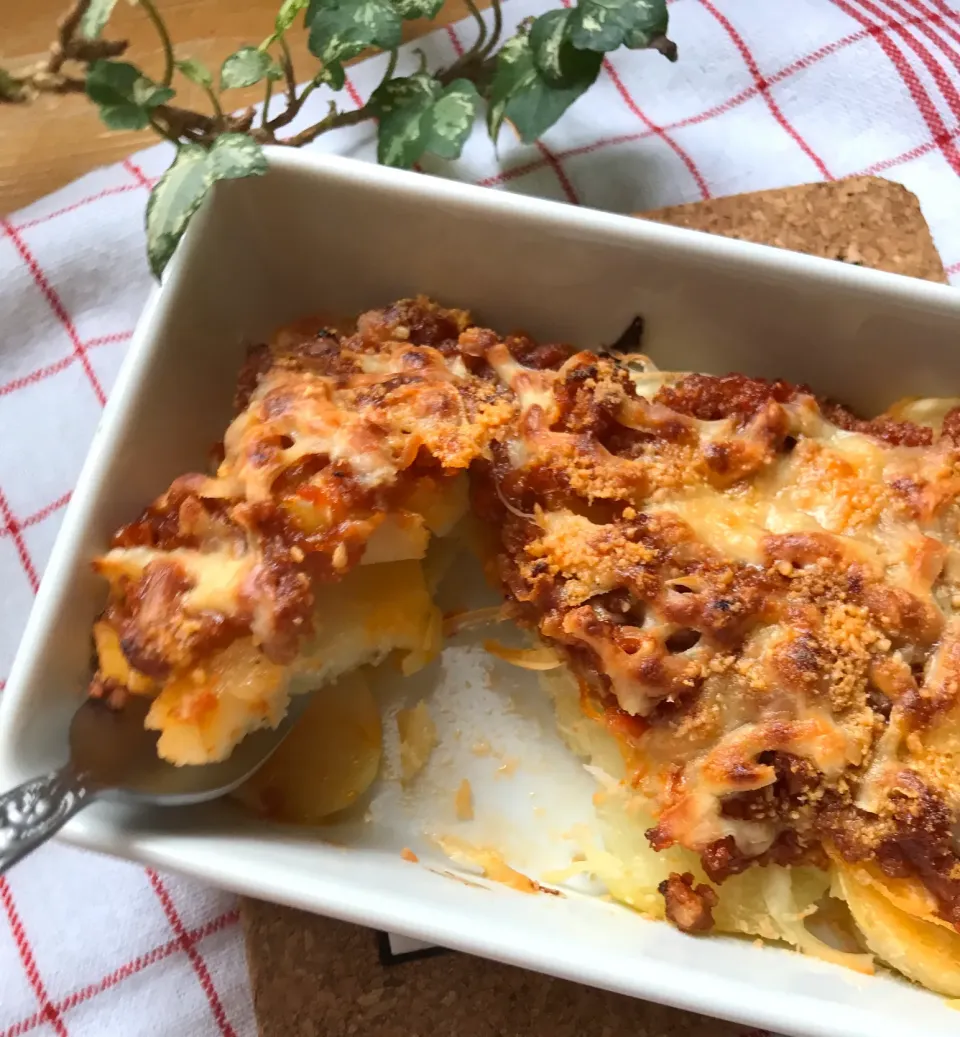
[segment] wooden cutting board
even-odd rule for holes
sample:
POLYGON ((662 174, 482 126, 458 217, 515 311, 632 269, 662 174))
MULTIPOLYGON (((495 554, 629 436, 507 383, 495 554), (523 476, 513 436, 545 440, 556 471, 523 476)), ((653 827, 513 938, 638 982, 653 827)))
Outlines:
MULTIPOLYGON (((245 898, 241 906, 255 1007, 262 1037, 515 1037, 745 1037, 744 1028, 449 951, 391 962, 381 934, 352 925, 245 898)), ((833 183, 798 186, 673 207, 643 214, 646 218, 941 282, 947 278, 916 198, 900 185, 869 176, 833 183)))

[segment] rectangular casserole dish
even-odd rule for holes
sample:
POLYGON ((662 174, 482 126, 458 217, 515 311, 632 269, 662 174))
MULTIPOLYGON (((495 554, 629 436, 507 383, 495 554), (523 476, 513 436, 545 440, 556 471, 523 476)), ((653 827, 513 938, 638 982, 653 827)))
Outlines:
MULTIPOLYGON (((591 346, 612 341, 637 312, 648 322, 644 347, 661 367, 720 373, 732 371, 804 382, 865 412, 877 412, 898 396, 960 394, 960 295, 949 288, 736 241, 334 158, 271 149, 268 177, 219 185, 143 314, 64 523, 0 706, 0 788, 61 763, 70 714, 83 696, 89 671, 91 626, 106 593, 88 565, 112 532, 184 471, 203 468, 208 448, 225 429, 243 349, 285 322, 315 311, 355 312, 421 291, 446 304, 469 307, 488 326, 591 346)), ((483 841, 500 845, 510 862, 535 876, 570 859, 560 833, 575 823, 589 824, 592 783, 561 743, 534 682, 503 688, 485 687, 475 654, 465 650, 401 692, 409 703, 429 685, 442 708, 441 733, 463 727, 460 747, 447 745, 440 775, 451 782, 412 803, 394 788, 382 788, 373 819, 312 831, 259 824, 225 803, 190 812, 154 812, 99 805, 71 823, 62 836, 70 843, 187 874, 242 893, 381 928, 631 995, 805 1037, 893 1037, 909 1029, 934 1037, 956 1033, 958 1016, 941 999, 883 973, 868 978, 788 951, 723 936, 693 938, 590 895, 531 896, 479 879, 451 881, 458 869, 424 838, 452 821, 452 793, 463 771, 473 781, 483 841), (481 736, 521 759, 517 774, 506 780, 469 754, 470 739, 481 736), (422 868, 400 859, 406 845, 421 854, 422 868)))

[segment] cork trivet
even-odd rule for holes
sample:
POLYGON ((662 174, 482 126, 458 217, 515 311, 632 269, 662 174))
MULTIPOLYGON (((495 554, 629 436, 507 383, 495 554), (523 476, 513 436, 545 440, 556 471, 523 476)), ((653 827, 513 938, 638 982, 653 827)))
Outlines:
MULTIPOLYGON (((241 906, 254 999, 261 1037, 447 1037, 525 1037, 533 1034, 554 1037, 744 1037, 744 1028, 452 952, 391 965, 382 965, 375 933, 360 927, 245 898, 241 906)), ((869 176, 828 184, 816 184, 736 196, 645 213, 645 218, 942 282, 947 278, 915 196, 899 185, 869 176)))
POLYGON ((669 207, 642 214, 647 219, 779 247, 934 281, 947 282, 945 271, 915 196, 902 185, 875 177, 858 177, 831 183, 820 183, 732 196, 686 205, 669 207))
POLYGON ((245 901, 242 910, 256 1013, 263 1037, 499 1037, 744 1037, 744 1028, 500 964, 452 952, 393 965, 381 965, 374 933, 361 927, 255 901, 245 901))

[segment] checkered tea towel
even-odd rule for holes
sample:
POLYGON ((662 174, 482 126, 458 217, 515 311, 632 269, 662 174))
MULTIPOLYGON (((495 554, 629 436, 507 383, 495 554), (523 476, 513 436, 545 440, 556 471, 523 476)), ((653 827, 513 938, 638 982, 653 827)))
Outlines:
MULTIPOLYGON (((762 188, 872 173, 900 181, 917 194, 951 277, 960 277, 960 0, 672 0, 670 33, 681 49, 677 65, 648 52, 618 53, 605 60, 600 80, 538 144, 523 147, 504 131, 497 155, 479 127, 460 160, 428 171, 481 184, 624 213, 762 188)), ((142 228, 147 191, 171 158, 167 145, 96 172, 0 223, 0 689, 10 663, 77 473, 149 288, 142 228)), ((253 1035, 255 1028, 234 899, 197 884, 53 845, 0 881, 0 1037, 55 1033, 61 1037, 253 1035)), ((463 22, 418 42, 433 65, 449 63, 469 44, 473 26, 463 22)), ((324 135, 313 147, 373 159, 375 146, 369 125, 324 135)), ((344 104, 361 105, 382 76, 383 58, 351 68, 344 104)), ((508 0, 508 24, 556 5, 546 0, 508 0)), ((317 92, 300 119, 305 124, 324 114, 326 99, 317 92)), ((403 59, 412 70, 417 59, 407 49, 403 59)))

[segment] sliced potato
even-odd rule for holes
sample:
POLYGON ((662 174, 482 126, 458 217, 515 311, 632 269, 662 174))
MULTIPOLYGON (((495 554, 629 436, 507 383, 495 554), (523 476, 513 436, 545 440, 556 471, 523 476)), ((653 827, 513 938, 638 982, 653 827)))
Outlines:
POLYGON ((353 804, 371 785, 378 773, 382 751, 382 731, 379 710, 366 682, 360 673, 353 673, 318 691, 294 729, 267 763, 235 792, 236 799, 259 816, 272 820, 303 825, 316 824, 353 804))
POLYGON ((869 949, 880 959, 910 979, 936 992, 952 997, 960 997, 960 934, 951 928, 908 913, 900 908, 885 893, 878 882, 865 883, 858 880, 856 870, 838 864, 836 880, 869 949))
POLYGON ((145 723, 146 729, 161 731, 157 746, 159 756, 177 765, 199 765, 226 759, 236 745, 247 734, 262 727, 275 727, 284 714, 288 700, 285 669, 270 661, 248 637, 236 641, 214 656, 202 667, 169 681, 151 705, 145 723))
POLYGON ((412 512, 401 511, 386 515, 367 541, 362 558, 362 565, 371 565, 423 558, 430 538, 430 533, 422 517, 412 512))
POLYGON ((341 582, 317 586, 315 591, 314 632, 296 665, 297 672, 316 679, 319 685, 364 663, 378 664, 394 649, 411 656, 409 673, 428 660, 437 652, 441 618, 429 594, 420 562, 415 559, 355 567, 341 582))
POLYGON ((104 621, 100 621, 94 624, 93 632, 99 663, 99 669, 103 676, 116 681, 127 688, 132 694, 150 694, 154 689, 154 683, 150 678, 131 667, 123 653, 118 635, 114 628, 104 621))

